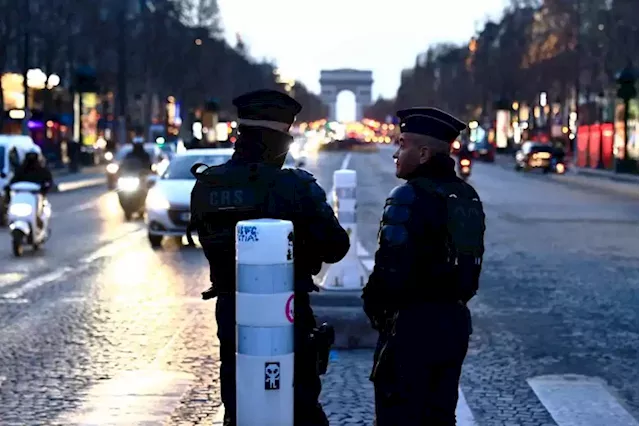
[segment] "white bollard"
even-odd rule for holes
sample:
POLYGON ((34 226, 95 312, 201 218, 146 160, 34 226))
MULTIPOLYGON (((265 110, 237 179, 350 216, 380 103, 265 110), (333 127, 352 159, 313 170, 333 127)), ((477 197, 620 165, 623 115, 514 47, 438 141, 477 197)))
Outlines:
POLYGON ((236 382, 237 426, 293 426, 293 402, 294 342, 293 316, 294 280, 293 257, 293 224, 288 221, 269 219, 239 221, 236 227, 236 336, 236 382))
POLYGON ((330 265, 320 285, 325 290, 353 291, 362 289, 368 278, 368 273, 357 253, 358 240, 357 234, 356 196, 357 178, 355 170, 343 170, 334 171, 334 195, 333 206, 337 219, 350 236, 350 248, 347 254, 340 262, 330 265))

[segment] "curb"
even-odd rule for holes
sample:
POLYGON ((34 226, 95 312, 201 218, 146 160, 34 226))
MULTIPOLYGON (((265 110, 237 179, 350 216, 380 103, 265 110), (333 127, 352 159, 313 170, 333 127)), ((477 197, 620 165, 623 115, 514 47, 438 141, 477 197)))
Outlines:
POLYGON ((102 185, 106 185, 106 177, 97 177, 95 178, 82 179, 73 181, 65 182, 61 182, 55 185, 55 186, 51 192, 54 193, 60 193, 73 191, 102 185))

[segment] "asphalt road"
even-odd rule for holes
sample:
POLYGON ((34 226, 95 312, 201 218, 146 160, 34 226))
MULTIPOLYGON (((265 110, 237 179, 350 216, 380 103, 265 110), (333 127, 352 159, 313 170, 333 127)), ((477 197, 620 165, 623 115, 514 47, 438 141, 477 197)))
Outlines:
MULTIPOLYGON (((219 411, 218 356, 213 304, 201 302, 198 293, 208 286, 205 260, 200 250, 167 241, 162 250, 151 250, 141 221, 125 222, 114 193, 107 192, 104 186, 50 195, 54 213, 52 238, 41 251, 13 259, 7 229, 0 230, 0 425, 98 424, 115 418, 127 425, 150 424, 211 424, 219 411)), ((595 425, 626 426, 631 416, 638 417, 638 198, 603 193, 522 174, 489 164, 476 164, 470 181, 482 196, 488 217, 487 250, 480 292, 471 304, 475 328, 460 387, 470 416, 478 425, 595 425), (579 411, 619 417, 596 417, 581 423, 575 413, 579 411), (592 378, 602 379, 608 387, 596 385, 588 386, 592 378), (615 404, 609 403, 607 395, 615 395, 615 404), (564 400, 565 414, 556 406, 564 400), (571 414, 579 423, 566 423, 571 414)), ((375 252, 377 228, 385 196, 398 182, 393 175, 390 147, 375 153, 327 153, 309 157, 307 167, 329 191, 333 171, 345 166, 358 172, 359 236, 366 252, 375 252)), ((371 351, 341 351, 336 353, 324 385, 323 400, 334 424, 371 424, 371 394, 367 379, 371 351)))

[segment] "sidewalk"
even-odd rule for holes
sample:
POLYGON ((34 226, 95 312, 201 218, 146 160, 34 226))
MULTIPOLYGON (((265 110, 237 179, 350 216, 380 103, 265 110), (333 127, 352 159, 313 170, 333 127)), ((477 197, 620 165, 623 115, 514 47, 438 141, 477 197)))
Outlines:
MULTIPOLYGON (((615 193, 629 196, 638 197, 639 179, 637 175, 620 174, 607 170, 588 169, 569 166, 567 172, 561 175, 555 174, 544 175, 554 181, 587 189, 593 189, 610 193, 615 193)), ((514 158, 508 154, 496 155, 496 160, 495 164, 506 169, 513 170, 514 162, 514 158)))
POLYGON ((70 173, 68 167, 52 170, 55 187, 54 192, 64 192, 96 186, 102 185, 106 183, 105 169, 105 165, 100 165, 96 166, 83 167, 76 173, 70 173))
POLYGON ((605 192, 611 192, 629 196, 638 197, 639 187, 639 177, 635 175, 621 174, 605 170, 588 169, 578 168, 570 168, 566 174, 562 175, 551 175, 552 179, 559 182, 563 182, 587 188, 591 188, 601 190, 605 192))

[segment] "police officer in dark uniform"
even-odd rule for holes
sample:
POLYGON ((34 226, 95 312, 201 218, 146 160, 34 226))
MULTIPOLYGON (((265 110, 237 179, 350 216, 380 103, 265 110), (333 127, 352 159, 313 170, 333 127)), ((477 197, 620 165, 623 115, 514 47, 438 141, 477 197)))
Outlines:
POLYGON ((294 340, 295 362, 294 416, 296 426, 328 425, 328 421, 318 401, 321 386, 317 365, 317 342, 310 338, 316 326, 309 299, 309 292, 318 291, 311 278, 320 271, 322 262, 335 263, 345 256, 349 248, 349 237, 326 202, 326 194, 310 173, 299 169, 282 169, 292 139, 288 132, 301 107, 295 100, 278 91, 261 90, 237 97, 233 102, 238 112, 238 139, 235 144, 235 151, 230 161, 220 166, 206 167, 196 164, 192 169, 197 181, 192 192, 192 227, 197 229, 200 241, 210 265, 211 288, 203 293, 203 299, 217 298, 216 313, 221 356, 220 372, 222 401, 225 407, 225 425, 235 425, 235 226, 238 221, 262 218, 289 220, 294 224, 295 311, 294 324, 295 336, 294 340))
POLYGON ((484 215, 481 202, 475 190, 456 176, 455 162, 450 156, 450 145, 465 127, 461 121, 442 111, 432 108, 414 108, 397 112, 400 122, 399 147, 393 157, 396 162, 396 175, 407 182, 393 189, 386 201, 379 232, 379 248, 375 256, 375 267, 363 292, 364 308, 373 326, 380 333, 371 379, 374 383, 377 426, 455 425, 455 414, 462 363, 466 355, 471 331, 471 319, 466 304, 477 291, 484 247, 484 215))

